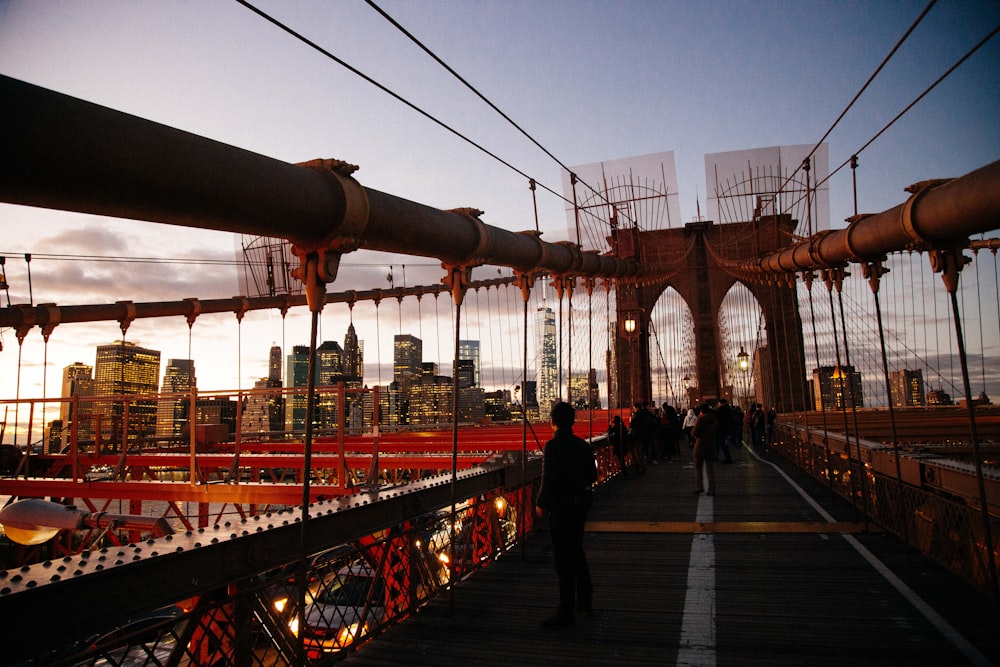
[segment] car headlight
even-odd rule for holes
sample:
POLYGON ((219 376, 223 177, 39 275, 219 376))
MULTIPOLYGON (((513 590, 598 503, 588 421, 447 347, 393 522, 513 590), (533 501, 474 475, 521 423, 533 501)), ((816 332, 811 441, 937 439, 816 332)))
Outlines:
POLYGON ((337 642, 339 646, 346 646, 352 643, 359 635, 368 632, 367 624, 362 625, 356 622, 342 628, 341 628, 337 636, 337 642))

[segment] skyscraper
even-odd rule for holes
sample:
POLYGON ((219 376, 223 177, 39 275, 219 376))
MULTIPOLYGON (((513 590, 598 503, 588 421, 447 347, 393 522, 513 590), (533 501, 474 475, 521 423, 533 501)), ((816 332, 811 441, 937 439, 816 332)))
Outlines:
POLYGON ((569 379, 570 387, 569 402, 578 409, 587 409, 589 408, 600 409, 599 386, 597 380, 596 369, 590 369, 589 373, 572 373, 569 379))
POLYGON ((344 344, 344 366, 343 371, 345 379, 349 386, 359 388, 363 385, 364 369, 364 342, 359 340, 352 321, 351 322, 345 335, 344 344))
POLYGON ((823 366, 813 370, 813 379, 812 388, 814 404, 817 410, 851 408, 853 398, 853 407, 864 407, 863 392, 861 375, 851 366, 823 366))
POLYGON ((472 361, 472 378, 470 386, 481 387, 481 370, 480 341, 476 340, 459 340, 459 352, 458 356, 459 360, 468 360, 472 361))
POLYGON ((924 393, 924 383, 921 369, 911 370, 907 369, 890 372, 890 393, 893 407, 921 406, 926 404, 924 393))
POLYGON ((282 376, 282 350, 280 346, 276 345, 272 345, 269 354, 269 364, 268 379, 277 382, 277 386, 281 386, 282 376))
POLYGON ((393 380, 402 384, 419 378, 422 373, 422 340, 409 334, 394 335, 394 363, 393 380))
POLYGON ((559 388, 558 383, 556 326, 554 311, 548 307, 541 307, 536 314, 536 346, 535 351, 537 362, 537 395, 540 413, 546 416, 553 403, 559 401, 559 388))
MULTIPOLYGON (((287 388, 308 387, 309 357, 310 346, 293 346, 292 352, 287 358, 285 378, 287 388)), ((304 392, 286 395, 285 412, 285 430, 292 432, 305 430, 307 396, 304 392)))
MULTIPOLYGON (((68 401, 61 404, 60 411, 60 418, 63 434, 59 438, 60 445, 66 443, 68 439, 75 422, 78 441, 90 441, 94 439, 93 402, 82 400, 75 402, 68 401)), ((75 362, 63 369, 62 390, 61 397, 66 398, 86 399, 94 396, 93 368, 80 362, 75 362)))
MULTIPOLYGON (((145 394, 157 394, 160 365, 160 352, 140 347, 133 342, 117 341, 111 344, 98 346, 94 371, 94 396, 99 397, 145 394)), ((157 404, 154 398, 129 400, 128 405, 128 433, 127 438, 130 443, 138 439, 155 434, 157 404)), ((125 411, 125 406, 122 401, 100 401, 95 404, 95 413, 101 421, 100 428, 102 439, 113 444, 121 445, 125 411)))
MULTIPOLYGON (((188 422, 188 417, 190 402, 189 397, 185 395, 161 397, 158 403, 156 425, 156 434, 158 438, 183 438, 188 422)), ((193 360, 183 359, 170 359, 164 373, 161 389, 161 394, 185 394, 197 385, 193 360)))

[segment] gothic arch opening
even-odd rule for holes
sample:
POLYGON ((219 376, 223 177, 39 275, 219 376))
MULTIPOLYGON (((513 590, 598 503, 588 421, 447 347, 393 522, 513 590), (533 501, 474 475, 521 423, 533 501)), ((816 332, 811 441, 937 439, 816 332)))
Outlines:
POLYGON ((694 324, 690 308, 681 295, 671 287, 667 287, 656 300, 649 316, 649 352, 652 399, 660 406, 665 402, 676 407, 688 407, 691 402, 689 391, 696 386, 694 324))
POLYGON ((731 402, 737 403, 745 410, 748 404, 753 402, 770 403, 761 398, 771 395, 766 364, 760 363, 767 349, 767 325, 763 309, 750 289, 741 282, 735 282, 723 299, 718 316, 720 378, 726 395, 731 402))

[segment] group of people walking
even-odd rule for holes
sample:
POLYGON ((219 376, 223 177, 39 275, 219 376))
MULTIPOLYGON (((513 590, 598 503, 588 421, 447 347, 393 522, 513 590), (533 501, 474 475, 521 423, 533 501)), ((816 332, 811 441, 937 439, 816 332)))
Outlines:
POLYGON ((706 492, 714 495, 714 461, 730 465, 733 461, 733 453, 743 444, 745 435, 757 453, 766 453, 776 415, 773 408, 765 412, 760 403, 751 403, 746 413, 739 405, 731 404, 725 399, 709 401, 690 409, 683 416, 674 408, 666 403, 660 408, 638 404, 633 407, 628 425, 618 416, 614 416, 608 430, 609 439, 621 469, 625 472, 645 473, 647 465, 680 456, 684 444, 691 450, 697 476, 696 493, 706 492))
MULTIPOLYGON (((570 404, 561 402, 553 406, 550 416, 554 435, 544 446, 542 481, 535 502, 536 515, 548 518, 559 594, 555 613, 541 621, 542 629, 553 629, 572 625, 577 616, 592 616, 593 585, 583 545, 584 527, 592 501, 592 486, 598 478, 596 459, 589 443, 574 434, 575 411, 570 404)), ((761 404, 751 404, 745 416, 739 406, 720 399, 689 409, 683 419, 676 409, 666 404, 658 408, 635 404, 627 427, 620 416, 614 416, 608 431, 610 442, 623 471, 646 472, 646 465, 680 456, 684 443, 691 450, 695 473, 695 494, 715 494, 714 462, 732 463, 732 449, 742 446, 745 423, 749 428, 749 438, 756 451, 764 452, 769 444, 775 416, 774 409, 764 413, 761 404)))

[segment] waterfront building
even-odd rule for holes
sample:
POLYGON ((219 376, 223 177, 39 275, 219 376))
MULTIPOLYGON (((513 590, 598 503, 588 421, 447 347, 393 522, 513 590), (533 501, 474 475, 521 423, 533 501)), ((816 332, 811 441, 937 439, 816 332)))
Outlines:
POLYGON ((926 401, 927 405, 934 406, 947 406, 954 405, 954 402, 950 394, 945 391, 941 388, 937 389, 933 389, 927 392, 926 401))
POLYGON ((476 387, 482 386, 480 373, 481 369, 480 341, 476 340, 459 340, 458 353, 458 359, 461 361, 465 360, 471 361, 472 373, 471 383, 467 386, 476 387))
POLYGON ((63 442, 68 442, 72 428, 76 427, 78 441, 86 443, 94 441, 94 427, 93 402, 89 400, 94 394, 93 366, 78 362, 74 362, 63 369, 61 397, 65 399, 76 399, 61 403, 59 420, 58 441, 58 445, 50 445, 60 449, 63 442))
POLYGON ((268 434, 282 432, 284 425, 284 398, 280 391, 281 386, 280 381, 270 377, 259 378, 255 383, 254 391, 247 396, 244 402, 241 425, 241 433, 258 437, 268 434))
POLYGON ((196 398, 196 413, 195 421, 198 443, 202 445, 230 441, 235 432, 237 409, 237 402, 228 397, 211 396, 196 398))
POLYGON ((570 375, 570 394, 569 399, 572 405, 577 409, 601 409, 601 404, 599 394, 599 386, 597 380, 596 369, 590 369, 589 373, 574 373, 570 375))
POLYGON ((890 395, 893 407, 921 406, 926 405, 924 390, 924 383, 921 369, 911 370, 905 369, 890 372, 890 395))
MULTIPOLYGON (((293 346, 292 353, 287 356, 286 363, 285 381, 288 388, 304 388, 308 386, 309 361, 310 346, 293 346)), ((286 395, 285 406, 285 430, 291 433, 301 433, 305 431, 307 397, 306 393, 292 393, 286 395)))
POLYGON ((859 408, 864 406, 862 382, 861 374, 852 366, 822 366, 813 370, 811 389, 816 410, 839 410, 847 408, 855 407, 859 408))
POLYGON ((160 391, 161 395, 157 407, 156 432, 157 439, 176 440, 183 439, 187 431, 190 400, 188 393, 197 385, 193 359, 170 359, 164 373, 160 391))
POLYGON ((399 334, 394 336, 394 356, 393 381, 405 386, 409 381, 419 379, 422 374, 422 341, 418 338, 409 334, 399 334))
POLYGON ((282 350, 280 346, 276 345, 271 346, 269 353, 268 379, 277 382, 277 386, 281 386, 282 376, 282 350))
POLYGON ((518 417, 521 415, 512 415, 511 408, 511 394, 509 390, 496 390, 491 392, 485 392, 483 396, 485 416, 493 421, 509 421, 514 417, 518 417))
POLYGON ((359 388, 363 387, 364 367, 364 341, 359 340, 352 321, 345 335, 344 344, 343 373, 348 387, 359 388))
POLYGON ((160 370, 160 351, 140 347, 134 343, 120 340, 113 343, 97 347, 94 371, 94 396, 98 399, 119 396, 128 396, 127 400, 100 400, 95 403, 94 412, 100 426, 95 426, 95 433, 99 432, 102 441, 112 448, 118 448, 122 445, 124 425, 128 424, 127 440, 130 445, 156 434, 157 400, 152 396, 157 393, 160 370))

